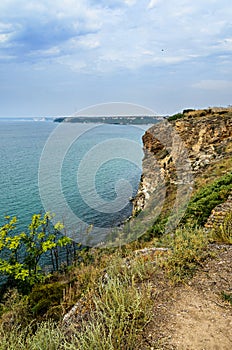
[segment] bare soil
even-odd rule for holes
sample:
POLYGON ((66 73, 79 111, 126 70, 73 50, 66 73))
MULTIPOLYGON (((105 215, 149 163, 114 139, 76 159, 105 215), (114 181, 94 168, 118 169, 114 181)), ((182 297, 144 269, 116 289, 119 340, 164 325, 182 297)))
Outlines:
POLYGON ((174 286, 169 282, 161 272, 154 276, 153 283, 157 292, 154 303, 154 315, 145 332, 144 346, 141 350, 147 349, 174 350, 232 350, 232 306, 230 302, 224 300, 222 296, 223 292, 228 294, 232 294, 232 246, 226 245, 214 245, 209 248, 215 253, 215 258, 207 260, 190 281, 185 284, 174 286))

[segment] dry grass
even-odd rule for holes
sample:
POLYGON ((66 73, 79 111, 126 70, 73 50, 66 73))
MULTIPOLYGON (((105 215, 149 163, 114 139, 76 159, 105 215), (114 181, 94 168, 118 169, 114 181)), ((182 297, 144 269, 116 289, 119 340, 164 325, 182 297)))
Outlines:
POLYGON ((222 224, 218 227, 215 226, 212 231, 212 235, 215 240, 221 243, 230 244, 232 244, 232 212, 229 212, 226 216, 222 224))

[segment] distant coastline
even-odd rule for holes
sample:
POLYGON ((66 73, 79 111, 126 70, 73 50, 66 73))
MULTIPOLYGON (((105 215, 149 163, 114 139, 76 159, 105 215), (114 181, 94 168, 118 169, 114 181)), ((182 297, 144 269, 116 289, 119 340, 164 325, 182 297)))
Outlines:
POLYGON ((45 122, 52 122, 54 119, 54 117, 0 117, 0 121, 13 122, 45 122))
POLYGON ((62 116, 58 117, 0 117, 0 121, 2 122, 6 121, 7 122, 48 122, 63 123, 61 122, 70 123, 91 123, 98 124, 131 125, 148 125, 155 124, 167 117, 162 116, 80 116, 76 117, 68 116, 62 116))
POLYGON ((150 124, 154 124, 158 122, 163 119, 163 117, 157 116, 80 116, 76 117, 59 117, 54 119, 54 122, 58 122, 59 123, 63 122, 70 123, 97 123, 108 124, 129 125, 139 125, 150 124))

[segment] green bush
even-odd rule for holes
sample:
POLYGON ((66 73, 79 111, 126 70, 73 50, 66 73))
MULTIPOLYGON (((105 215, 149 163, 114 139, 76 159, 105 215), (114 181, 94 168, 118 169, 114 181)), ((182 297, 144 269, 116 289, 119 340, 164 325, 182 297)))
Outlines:
POLYGON ((65 246, 71 242, 69 238, 65 236, 60 237, 60 231, 64 226, 59 222, 52 228, 50 221, 52 217, 48 212, 43 217, 39 214, 33 215, 27 231, 19 233, 17 231, 17 217, 12 218, 8 216, 5 217, 6 223, 0 227, 0 272, 3 276, 8 277, 10 282, 21 287, 22 291, 27 292, 36 283, 44 281, 46 276, 41 270, 40 261, 43 254, 49 252, 52 259, 53 265, 59 265, 53 260, 57 260, 57 248, 65 246))
POLYGON ((168 121, 174 121, 178 119, 180 119, 184 117, 184 114, 182 113, 178 113, 173 115, 169 117, 168 116, 168 121))
POLYGON ((61 311, 57 314, 57 307, 62 307, 60 306, 62 299, 65 286, 63 283, 57 282, 49 284, 42 285, 38 285, 34 286, 31 292, 28 297, 28 302, 34 317, 42 316, 49 312, 49 317, 55 319, 60 318, 61 311), (54 309, 54 314, 52 313, 52 309, 54 309))
POLYGON ((200 225, 204 225, 210 215, 212 210, 218 205, 224 202, 228 197, 231 192, 232 188, 232 172, 223 176, 211 184, 198 191, 195 195, 191 200, 189 204, 182 222, 185 223, 192 220, 196 222, 200 225))

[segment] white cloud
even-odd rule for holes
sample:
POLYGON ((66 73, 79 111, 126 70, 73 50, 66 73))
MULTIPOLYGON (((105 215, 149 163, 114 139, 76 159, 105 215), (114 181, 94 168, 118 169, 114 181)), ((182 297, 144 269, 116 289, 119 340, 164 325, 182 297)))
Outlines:
POLYGON ((213 90, 218 91, 222 90, 231 89, 232 87, 232 81, 224 80, 215 80, 211 79, 213 80, 202 80, 194 84, 193 85, 194 88, 206 90, 213 90))
POLYGON ((216 42, 215 46, 215 50, 230 53, 232 50, 232 38, 230 37, 225 37, 225 38, 220 40, 217 42, 216 42))
POLYGON ((77 72, 81 72, 86 70, 87 72, 87 66, 86 62, 82 60, 77 57, 70 56, 66 55, 68 56, 62 56, 55 61, 62 65, 68 66, 72 71, 77 72))
POLYGON ((7 54, 1 55, 0 53, 0 62, 2 60, 3 61, 7 61, 7 62, 11 60, 11 61, 15 59, 16 59, 16 57, 12 55, 5 55, 7 54))
POLYGON ((10 36, 10 34, 0 34, 0 44, 3 43, 7 42, 9 40, 10 36))
MULTIPOLYGON (((36 1, 30 0, 21 0, 19 8, 17 0, 1 0, 0 9, 2 19, 0 25, 1 45, 11 43, 12 50, 10 54, 20 59, 23 52, 24 60, 31 57, 35 60, 33 53, 38 53, 38 60, 42 60, 42 56, 56 56, 60 54, 61 60, 65 65, 65 57, 73 56, 78 58, 92 69, 99 67, 114 70, 119 67, 136 68, 149 65, 172 64, 185 61, 193 60, 226 51, 231 51, 231 37, 228 33, 232 9, 223 7, 223 1, 219 4, 215 1, 206 0, 204 4, 199 0, 193 2, 189 0, 178 0, 174 2, 163 2, 159 0, 113 0, 109 1, 65 0, 58 0, 54 3, 47 0, 36 1), (146 11, 153 8, 159 4, 156 11, 146 11), (222 37, 227 37, 226 41, 222 42, 222 37), (14 34, 9 37, 9 31, 14 34)), ((9 56, 9 51, 4 53, 9 56)))
POLYGON ((149 9, 153 9, 158 3, 159 5, 160 0, 150 0, 150 1, 147 7, 149 9))
POLYGON ((29 54, 31 56, 35 56, 39 57, 44 56, 44 57, 49 56, 49 57, 53 56, 56 56, 60 54, 60 50, 57 46, 53 46, 55 47, 52 47, 46 50, 40 50, 34 51, 29 54))
POLYGON ((12 24, 8 23, 6 23, 0 22, 0 32, 6 32, 11 31, 13 27, 12 24))
POLYGON ((80 38, 80 39, 76 41, 76 45, 80 47, 84 47, 90 49, 95 49, 99 47, 100 47, 100 42, 97 38, 97 35, 91 35, 91 34, 80 38))
POLYGON ((136 4, 137 2, 137 0, 124 0, 124 3, 129 6, 132 6, 136 4))

